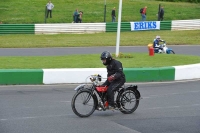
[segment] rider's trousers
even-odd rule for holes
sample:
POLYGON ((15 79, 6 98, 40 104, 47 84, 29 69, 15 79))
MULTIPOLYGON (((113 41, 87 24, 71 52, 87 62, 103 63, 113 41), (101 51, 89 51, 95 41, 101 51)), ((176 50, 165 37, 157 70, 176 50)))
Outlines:
POLYGON ((116 81, 115 80, 112 82, 110 84, 107 91, 107 99, 110 106, 114 106, 114 92, 118 90, 125 82, 125 79, 121 79, 116 81))

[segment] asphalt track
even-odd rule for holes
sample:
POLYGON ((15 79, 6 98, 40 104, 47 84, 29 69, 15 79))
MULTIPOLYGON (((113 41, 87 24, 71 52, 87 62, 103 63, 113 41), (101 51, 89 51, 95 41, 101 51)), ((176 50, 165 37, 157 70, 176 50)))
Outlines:
MULTIPOLYGON (((116 49, 115 47, 83 47, 77 48, 70 47, 72 48, 16 48, 0 48, 0 56, 58 56, 62 55, 79 54, 100 54, 104 51, 107 50, 113 53, 115 53, 116 49)), ((175 52, 177 54, 181 54, 196 55, 200 56, 200 51, 199 53, 200 47, 200 45, 191 46, 187 45, 188 46, 182 45, 178 45, 180 46, 169 46, 169 48, 172 48, 175 52)), ((128 47, 120 47, 119 51, 122 52, 148 52, 147 46, 127 46, 128 47)))
POLYGON ((109 133, 182 133, 200 133, 200 81, 191 81, 189 82, 157 83, 141 84, 137 83, 143 99, 140 102, 138 109, 132 114, 123 114, 118 111, 113 112, 109 110, 107 111, 95 111, 89 118, 80 118, 73 113, 71 109, 71 99, 75 92, 74 89, 75 85, 43 85, 31 86, 27 85, 19 86, 0 86, 0 133, 109 133))
MULTIPOLYGON (((71 111, 71 99, 75 92, 73 89, 76 85, 63 84, 59 85, 39 85, 33 86, 29 85, 7 86, 0 86, 0 133, 106 133, 110 132, 121 133, 200 133, 200 81, 192 81, 161 83, 136 83, 139 87, 143 99, 140 102, 138 109, 133 114, 125 115, 118 111, 113 112, 111 111, 95 111, 89 118, 79 118, 71 111)), ((74 54, 99 53, 107 49, 112 52, 116 51, 114 47, 99 47, 97 48, 59 48, 31 49, 0 49, 0 54, 4 56, 48 56, 74 54)), ((172 46, 171 48, 178 54, 200 55, 199 52, 199 46, 172 46)), ((147 47, 123 47, 119 49, 122 52, 147 52, 147 47)))

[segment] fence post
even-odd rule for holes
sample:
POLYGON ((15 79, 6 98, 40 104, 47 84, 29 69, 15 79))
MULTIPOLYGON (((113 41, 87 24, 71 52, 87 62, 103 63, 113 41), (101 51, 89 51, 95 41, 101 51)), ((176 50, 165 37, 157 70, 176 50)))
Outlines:
POLYGON ((47 13, 47 7, 45 5, 45 12, 44 19, 44 23, 46 23, 47 13))
POLYGON ((104 5, 104 22, 106 22, 106 0, 105 0, 104 5))
POLYGON ((158 21, 160 21, 160 10, 161 4, 159 4, 158 13, 158 21))

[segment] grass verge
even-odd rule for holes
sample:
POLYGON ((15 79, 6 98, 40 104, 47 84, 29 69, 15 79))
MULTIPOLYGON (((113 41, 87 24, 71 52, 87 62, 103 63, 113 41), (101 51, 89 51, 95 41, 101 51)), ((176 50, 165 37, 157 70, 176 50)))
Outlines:
MULTIPOLYGON (((89 54, 87 55, 79 55, 59 56, 43 56, 39 57, 34 56, 30 57, 9 57, 11 56, 5 57, 0 57, 0 69, 31 69, 52 68, 103 68, 106 66, 102 65, 99 55, 100 54, 89 54)), ((159 54, 155 54, 155 56, 150 56, 146 53, 125 53, 127 54, 131 54, 133 58, 118 58, 123 64, 124 69, 125 68, 133 68, 152 67, 156 67, 173 66, 191 64, 200 63, 200 57, 198 56, 175 55, 159 54)))
MULTIPOLYGON (((31 48, 38 47, 36 48, 49 47, 80 47, 101 46, 116 46, 116 39, 117 33, 97 33, 95 34, 67 34, 45 35, 4 35, 0 36, 0 48, 31 48)), ((131 32, 121 32, 120 42, 120 46, 146 46, 150 43, 152 43, 156 35, 160 35, 162 39, 166 41, 168 45, 181 45, 188 44, 192 45, 199 44, 200 40, 200 30, 193 30, 189 31, 153 31, 131 32)))

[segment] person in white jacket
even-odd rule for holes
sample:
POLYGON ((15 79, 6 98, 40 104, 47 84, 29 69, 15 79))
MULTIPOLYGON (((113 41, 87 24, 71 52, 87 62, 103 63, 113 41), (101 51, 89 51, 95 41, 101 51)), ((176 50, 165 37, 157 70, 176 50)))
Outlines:
POLYGON ((50 12, 50 18, 52 18, 52 10, 54 7, 54 5, 50 2, 52 1, 49 1, 46 6, 47 8, 47 15, 46 13, 47 17, 46 15, 47 19, 50 12))

